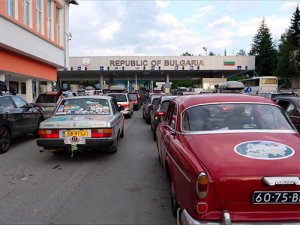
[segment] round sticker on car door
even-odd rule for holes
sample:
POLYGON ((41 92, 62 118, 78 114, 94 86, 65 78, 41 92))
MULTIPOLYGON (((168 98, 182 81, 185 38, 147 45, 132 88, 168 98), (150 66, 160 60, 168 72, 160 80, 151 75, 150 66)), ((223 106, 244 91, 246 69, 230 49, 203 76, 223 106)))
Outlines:
POLYGON ((286 145, 280 143, 269 141, 262 141, 259 140, 255 141, 250 141, 241 143, 237 145, 236 145, 234 149, 236 153, 242 156, 255 159, 266 160, 276 160, 288 158, 294 155, 294 149, 286 145))

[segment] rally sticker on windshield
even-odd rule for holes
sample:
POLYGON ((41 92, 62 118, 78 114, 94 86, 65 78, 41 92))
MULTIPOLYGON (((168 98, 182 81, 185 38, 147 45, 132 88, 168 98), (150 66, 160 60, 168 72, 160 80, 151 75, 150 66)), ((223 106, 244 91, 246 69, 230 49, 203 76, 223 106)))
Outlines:
POLYGON ((238 154, 242 156, 254 159, 267 160, 276 160, 288 158, 294 155, 295 151, 290 147, 286 145, 280 143, 269 141, 262 141, 258 140, 256 141, 252 141, 244 142, 239 144, 234 147, 234 151, 238 154))

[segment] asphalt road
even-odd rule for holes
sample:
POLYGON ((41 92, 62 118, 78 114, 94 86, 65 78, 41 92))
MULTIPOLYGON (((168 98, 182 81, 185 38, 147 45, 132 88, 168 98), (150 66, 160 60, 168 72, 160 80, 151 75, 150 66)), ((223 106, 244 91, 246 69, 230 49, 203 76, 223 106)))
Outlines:
POLYGON ((95 152, 77 153, 75 157, 71 158, 71 154, 63 154, 55 155, 51 153, 40 152, 41 148, 36 145, 36 141, 30 135, 16 140, 7 153, 0 155, 0 224, 176 224, 176 220, 172 215, 170 207, 170 199, 168 183, 162 168, 158 162, 156 144, 153 140, 150 126, 143 121, 141 111, 135 111, 133 117, 125 120, 125 136, 119 143, 119 148, 117 154, 111 154, 95 152))

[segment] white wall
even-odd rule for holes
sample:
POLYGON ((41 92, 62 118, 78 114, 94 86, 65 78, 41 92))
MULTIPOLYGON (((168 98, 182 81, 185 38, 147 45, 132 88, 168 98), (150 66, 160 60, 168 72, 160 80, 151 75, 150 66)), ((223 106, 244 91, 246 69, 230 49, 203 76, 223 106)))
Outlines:
POLYGON ((79 66, 83 71, 86 65, 88 70, 100 70, 100 66, 104 66, 104 70, 107 70, 108 65, 110 70, 122 70, 123 65, 125 70, 143 70, 145 65, 145 70, 151 70, 153 65, 155 65, 154 69, 158 70, 160 65, 160 70, 175 70, 178 65, 178 70, 182 70, 182 65, 186 71, 192 69, 197 70, 199 65, 199 70, 238 70, 237 68, 239 65, 243 71, 246 66, 248 70, 255 70, 255 56, 177 56, 122 56, 101 56, 91 57, 87 56, 85 57, 70 57, 70 65, 75 71, 79 66), (225 66, 225 62, 229 61, 235 62, 233 66, 225 66))
POLYGON ((63 49, 61 49, 53 45, 41 38, 11 22, 0 16, 0 45, 4 45, 13 47, 15 51, 24 52, 29 55, 37 58, 54 66, 60 67, 64 67, 64 53, 63 49))

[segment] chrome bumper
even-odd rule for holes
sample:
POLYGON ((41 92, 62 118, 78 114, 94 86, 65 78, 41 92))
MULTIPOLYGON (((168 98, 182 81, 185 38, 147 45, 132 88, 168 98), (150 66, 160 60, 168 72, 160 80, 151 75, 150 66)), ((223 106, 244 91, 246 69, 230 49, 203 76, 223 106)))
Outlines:
POLYGON ((231 222, 230 215, 228 211, 223 211, 223 217, 221 221, 219 222, 200 221, 196 220, 193 218, 191 216, 185 209, 178 209, 177 214, 177 225, 300 225, 300 221, 292 222, 231 222))

